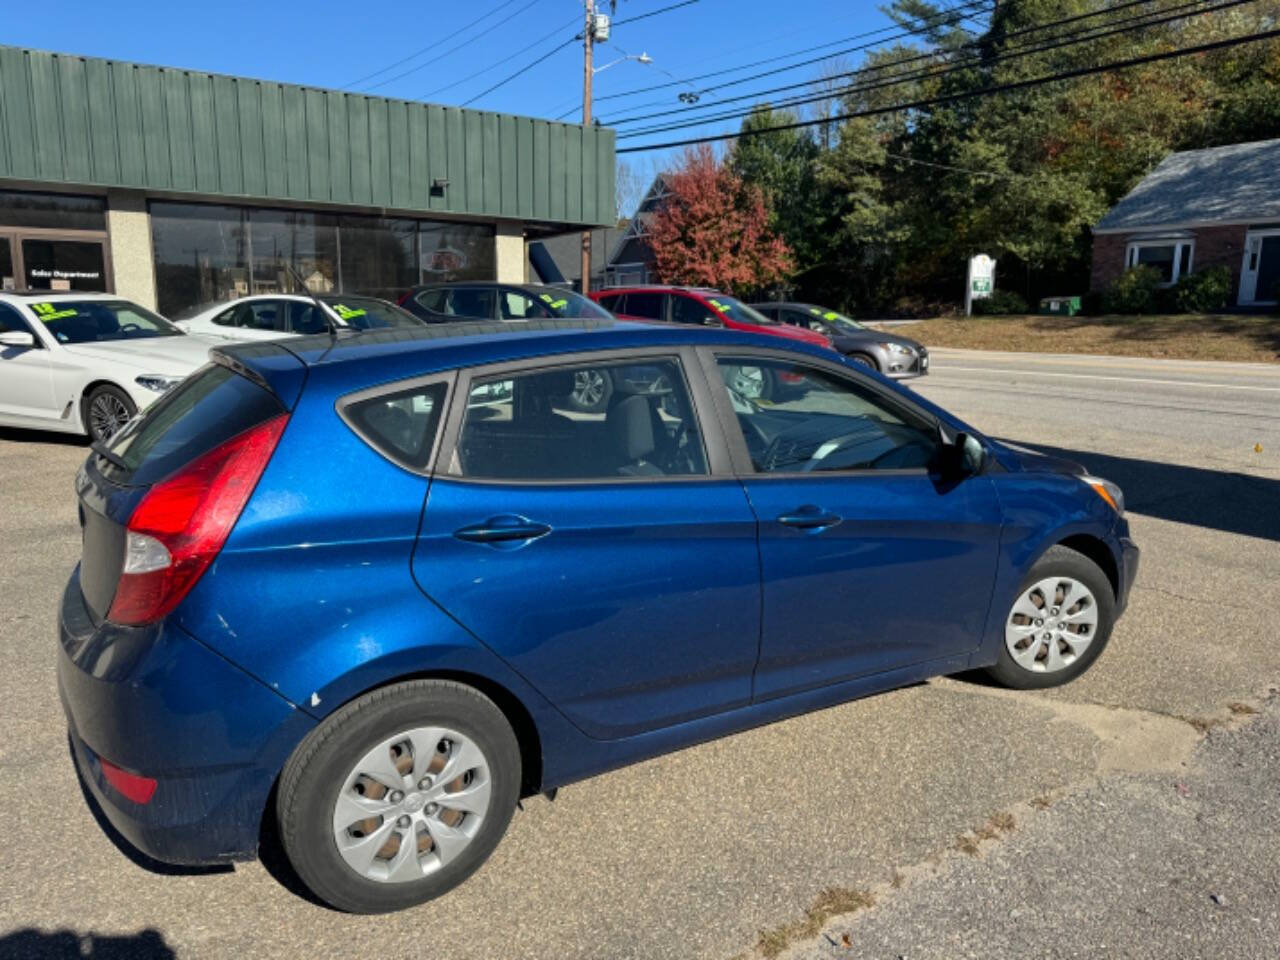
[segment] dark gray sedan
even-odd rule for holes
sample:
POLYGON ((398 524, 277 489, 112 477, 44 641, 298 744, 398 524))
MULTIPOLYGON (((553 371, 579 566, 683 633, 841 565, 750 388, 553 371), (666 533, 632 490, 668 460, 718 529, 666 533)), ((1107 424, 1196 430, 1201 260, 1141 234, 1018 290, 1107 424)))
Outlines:
POLYGON ((869 328, 835 311, 811 304, 788 302, 782 303, 752 303, 752 308, 772 319, 818 332, 831 338, 836 349, 850 359, 870 367, 891 378, 900 379, 922 376, 928 373, 929 355, 925 346, 909 338, 869 328))

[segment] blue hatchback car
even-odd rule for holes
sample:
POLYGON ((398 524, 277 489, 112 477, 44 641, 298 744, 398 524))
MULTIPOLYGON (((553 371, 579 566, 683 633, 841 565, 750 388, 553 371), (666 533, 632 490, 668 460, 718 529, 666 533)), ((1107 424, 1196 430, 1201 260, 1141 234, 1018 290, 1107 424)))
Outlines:
POLYGON ((828 351, 727 330, 586 320, 354 333, 228 347, 88 458, 77 478, 84 551, 61 600, 58 680, 78 771, 116 829, 148 855, 175 864, 252 859, 269 824, 297 873, 319 898, 348 912, 402 909, 446 892, 478 868, 498 843, 520 798, 693 743, 940 674, 982 667, 1012 687, 1049 687, 1080 675, 1102 652, 1138 565, 1118 489, 1075 466, 996 443, 916 395, 828 351), (608 369, 616 387, 606 409, 586 413, 570 400, 578 371, 608 369), (763 403, 746 388, 767 375, 800 385, 778 403, 763 403))

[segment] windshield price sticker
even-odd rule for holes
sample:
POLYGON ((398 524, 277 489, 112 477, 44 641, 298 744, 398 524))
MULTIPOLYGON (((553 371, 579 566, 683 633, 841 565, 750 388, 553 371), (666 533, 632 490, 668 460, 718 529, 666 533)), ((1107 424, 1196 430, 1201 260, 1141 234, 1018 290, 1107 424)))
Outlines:
POLYGON ((341 320, 349 320, 366 315, 365 309, 353 309, 339 303, 334 305, 334 310, 341 320))
POLYGON ((717 310, 723 313, 729 313, 730 307, 713 298, 709 300, 710 304, 717 310))
POLYGON ((68 309, 58 310, 56 306, 51 303, 45 302, 31 305, 33 309, 38 315, 40 320, 45 323, 49 323, 60 319, 77 316, 77 311, 74 309, 68 309))
POLYGON ((833 311, 828 311, 823 314, 823 318, 829 321, 833 321, 839 319, 839 314, 833 311))

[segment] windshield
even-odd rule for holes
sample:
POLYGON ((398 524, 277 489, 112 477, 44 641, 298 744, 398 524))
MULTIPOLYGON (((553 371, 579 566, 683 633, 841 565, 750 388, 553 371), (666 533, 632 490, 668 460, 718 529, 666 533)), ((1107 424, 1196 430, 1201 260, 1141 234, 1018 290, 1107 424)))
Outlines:
POLYGON ((725 317, 736 322, 755 325, 766 326, 778 325, 778 321, 773 320, 736 299, 722 294, 705 295, 705 301, 725 317))
POLYGON ((61 344, 78 344, 184 335, 180 330, 161 317, 133 303, 121 300, 35 302, 29 306, 51 335, 61 344))
POLYGON ((816 307, 809 307, 808 312, 832 327, 837 331, 846 330, 851 331, 867 329, 864 325, 837 312, 816 307))
POLYGON ((561 288, 536 288, 540 300, 556 317, 567 318, 612 319, 612 314, 594 302, 576 293, 561 288))
POLYGON ((371 297, 345 296, 340 298, 324 298, 324 300, 343 322, 351 328, 361 330, 396 328, 414 328, 422 326, 423 322, 399 306, 386 301, 371 297))

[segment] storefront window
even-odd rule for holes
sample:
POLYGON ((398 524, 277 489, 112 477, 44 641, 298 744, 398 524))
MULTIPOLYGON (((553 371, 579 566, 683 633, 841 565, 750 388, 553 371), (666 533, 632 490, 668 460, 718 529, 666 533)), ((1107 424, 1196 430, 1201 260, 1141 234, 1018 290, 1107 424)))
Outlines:
POLYGON ((248 232, 245 211, 237 207, 155 202, 150 206, 159 309, 164 316, 173 317, 196 307, 224 301, 249 294, 248 232))
POLYGON ((360 294, 394 300, 419 281, 417 258, 417 222, 413 220, 344 215, 339 218, 341 292, 360 294))
POLYGON ((338 256, 336 221, 334 216, 301 211, 263 210, 253 209, 249 211, 252 264, 252 294, 299 292, 295 273, 312 293, 327 293, 337 290, 338 256))
POLYGON ((106 227, 105 201, 99 197, 39 193, 18 191, 0 191, 0 226, 38 228, 104 231, 106 227))
POLYGON ((302 211, 178 203, 155 201, 150 206, 160 313, 177 318, 199 307, 247 295, 299 291, 293 270, 313 292, 359 294, 394 300, 417 283, 462 280, 492 281, 495 275, 494 229, 490 226, 302 211))
POLYGON ((16 288, 16 279, 14 274, 12 252, 9 238, 0 236, 0 290, 11 290, 16 288))
POLYGON ((421 222, 420 227, 420 259, 422 271, 422 282, 480 281, 493 279, 496 273, 494 241, 495 231, 489 226, 434 222, 421 222))

